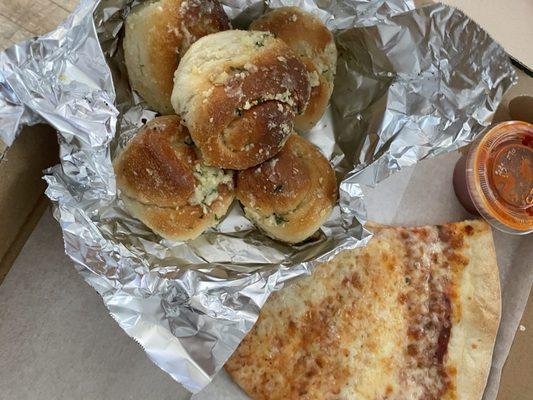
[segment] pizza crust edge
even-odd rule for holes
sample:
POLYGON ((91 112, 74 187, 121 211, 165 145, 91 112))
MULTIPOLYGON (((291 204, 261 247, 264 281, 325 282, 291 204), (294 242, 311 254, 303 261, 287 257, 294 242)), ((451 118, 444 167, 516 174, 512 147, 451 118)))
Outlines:
POLYGON ((483 395, 491 367, 492 356, 501 317, 501 298, 499 272, 496 260, 496 254, 490 225, 483 221, 466 221, 461 223, 449 224, 454 229, 463 228, 467 225, 473 226, 474 230, 471 235, 464 237, 465 246, 461 252, 470 259, 468 266, 463 270, 462 275, 458 282, 458 298, 460 306, 460 320, 452 324, 450 340, 448 347, 448 364, 456 367, 456 393, 458 399, 481 399, 483 395))

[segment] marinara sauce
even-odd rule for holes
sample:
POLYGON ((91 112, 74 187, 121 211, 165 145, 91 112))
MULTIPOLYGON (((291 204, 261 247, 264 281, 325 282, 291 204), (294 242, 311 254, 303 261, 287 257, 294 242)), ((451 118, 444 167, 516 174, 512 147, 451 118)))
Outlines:
POLYGON ((533 232, 533 125, 525 122, 515 121, 508 121, 496 125, 490 128, 481 140, 474 144, 468 154, 457 163, 454 173, 454 187, 457 197, 468 211, 479 214, 495 227, 506 232, 516 234, 525 234, 533 232))

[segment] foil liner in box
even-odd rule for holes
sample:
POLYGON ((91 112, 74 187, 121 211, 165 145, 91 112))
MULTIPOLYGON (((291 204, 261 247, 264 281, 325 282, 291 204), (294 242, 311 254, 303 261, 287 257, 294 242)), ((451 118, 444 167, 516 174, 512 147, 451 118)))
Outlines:
POLYGON ((371 236, 362 226, 365 214, 360 184, 375 184, 395 170, 469 143, 489 122, 503 94, 516 79, 505 52, 483 30, 457 10, 440 4, 413 11, 413 1, 389 0, 295 1, 226 0, 223 4, 235 27, 244 28, 267 8, 295 4, 320 17, 335 34, 339 52, 339 65, 330 110, 307 136, 332 161, 340 181, 340 202, 318 235, 304 244, 288 246, 266 238, 247 221, 237 203, 220 225, 190 243, 164 241, 126 213, 116 191, 111 158, 144 122, 156 116, 129 87, 121 50, 123 20, 137 0, 84 1, 62 25, 49 34, 16 45, 0 54, 0 137, 10 145, 22 125, 45 121, 58 129, 61 163, 46 172, 47 194, 54 202, 54 214, 63 229, 65 249, 86 281, 97 290, 115 321, 144 348, 151 360, 194 393, 206 385, 224 363, 254 323, 268 295, 292 279, 308 274, 316 263, 328 260, 340 251, 364 245, 371 236))

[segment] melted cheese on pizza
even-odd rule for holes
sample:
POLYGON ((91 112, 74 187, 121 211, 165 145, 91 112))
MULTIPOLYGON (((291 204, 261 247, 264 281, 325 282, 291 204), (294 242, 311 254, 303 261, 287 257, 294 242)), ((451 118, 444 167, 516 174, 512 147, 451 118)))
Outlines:
POLYGON ((254 399, 282 400, 299 399, 319 400, 362 399, 367 400, 404 399, 456 399, 456 367, 448 362, 447 352, 452 327, 461 317, 457 283, 469 261, 462 249, 466 247, 463 239, 473 234, 476 226, 488 230, 484 224, 475 222, 420 228, 376 228, 374 237, 365 248, 343 252, 331 262, 317 267, 312 277, 304 279, 272 296, 262 311, 258 322, 226 365, 226 369, 238 384, 254 399))

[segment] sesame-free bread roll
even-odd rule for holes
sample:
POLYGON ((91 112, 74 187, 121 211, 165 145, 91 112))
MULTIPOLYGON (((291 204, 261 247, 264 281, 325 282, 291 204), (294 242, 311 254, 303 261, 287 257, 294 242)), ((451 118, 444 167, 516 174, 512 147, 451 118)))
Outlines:
POLYGON ((187 240, 195 238, 208 228, 215 225, 226 213, 234 198, 233 172, 204 165, 185 127, 181 125, 178 116, 165 116, 156 118, 145 125, 127 145, 114 162, 117 186, 121 192, 121 197, 130 214, 145 223, 152 230, 164 238, 172 240, 187 240))
POLYGON ((269 33, 232 30, 206 36, 194 43, 183 58, 175 74, 172 103, 177 114, 181 116, 208 165, 240 170, 255 166, 277 154, 292 131, 294 115, 304 112, 309 97, 310 85, 305 67, 299 59, 286 44, 269 33))
POLYGON ((312 87, 309 103, 304 113, 295 119, 295 130, 302 132, 307 131, 316 125, 326 109, 333 90, 333 84, 337 60, 337 52, 333 36, 326 26, 315 16, 296 7, 283 7, 272 10, 252 23, 249 29, 260 31, 269 31, 287 43, 302 60, 307 69, 312 87))
POLYGON ((290 243, 298 243, 309 237, 319 229, 329 216, 337 198, 337 185, 334 172, 328 161, 315 146, 305 139, 293 133, 276 157, 258 166, 238 173, 236 194, 243 206, 246 216, 268 235, 273 238, 290 243))
POLYGON ((173 86, 173 77, 180 59, 190 46, 202 36, 230 28, 229 21, 222 7, 217 0, 160 0, 153 2, 147 2, 134 8, 126 19, 125 28, 125 35, 123 45, 125 62, 132 88, 136 90, 150 107, 163 114, 174 114, 170 99, 173 86))

